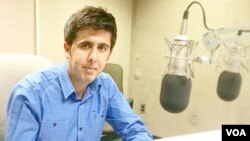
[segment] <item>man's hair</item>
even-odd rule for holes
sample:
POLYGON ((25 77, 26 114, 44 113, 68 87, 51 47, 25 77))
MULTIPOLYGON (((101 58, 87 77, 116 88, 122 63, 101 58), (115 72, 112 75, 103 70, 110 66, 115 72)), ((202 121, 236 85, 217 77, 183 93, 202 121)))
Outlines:
POLYGON ((79 31, 80 30, 86 27, 91 27, 96 30, 102 29, 107 31, 111 33, 111 50, 114 46, 116 41, 117 35, 117 30, 116 23, 115 19, 112 14, 107 12, 107 10, 101 7, 99 7, 87 6, 79 10, 70 17, 66 23, 64 29, 64 38, 65 42, 71 46, 79 31))

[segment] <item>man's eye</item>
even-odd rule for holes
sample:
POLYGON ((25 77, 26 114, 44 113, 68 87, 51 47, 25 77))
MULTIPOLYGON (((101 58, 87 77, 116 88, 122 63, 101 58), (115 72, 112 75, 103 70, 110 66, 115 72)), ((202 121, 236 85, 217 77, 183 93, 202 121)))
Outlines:
POLYGON ((101 52, 103 52, 109 49, 109 47, 104 45, 100 46, 99 45, 98 50, 101 52))
POLYGON ((80 47, 84 49, 90 48, 89 47, 89 45, 85 43, 83 44, 81 44, 80 47))

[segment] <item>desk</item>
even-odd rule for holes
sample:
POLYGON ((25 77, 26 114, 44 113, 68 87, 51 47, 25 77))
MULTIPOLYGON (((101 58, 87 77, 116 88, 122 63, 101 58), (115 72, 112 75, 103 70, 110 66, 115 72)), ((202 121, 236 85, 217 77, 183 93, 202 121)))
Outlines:
POLYGON ((221 141, 222 137, 221 132, 221 130, 213 130, 209 131, 201 132, 190 134, 182 135, 178 136, 168 137, 160 139, 156 139, 153 141, 190 141, 188 140, 193 141, 221 141))

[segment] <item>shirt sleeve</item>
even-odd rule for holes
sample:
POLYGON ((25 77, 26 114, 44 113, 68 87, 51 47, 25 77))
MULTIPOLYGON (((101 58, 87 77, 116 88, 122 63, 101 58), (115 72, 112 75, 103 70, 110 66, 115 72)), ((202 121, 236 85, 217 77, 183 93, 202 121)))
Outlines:
POLYGON ((19 86, 13 90, 13 91, 9 100, 7 111, 7 130, 6 137, 5 141, 35 141, 37 140, 37 136, 39 129, 38 114, 39 108, 37 100, 29 94, 28 93, 25 89, 19 86))
POLYGON ((139 116, 134 113, 131 107, 125 97, 119 90, 119 89, 113 81, 111 81, 110 88, 110 92, 109 106, 108 108, 106 121, 110 124, 118 135, 125 141, 152 141, 152 135, 145 126, 142 120, 139 116))

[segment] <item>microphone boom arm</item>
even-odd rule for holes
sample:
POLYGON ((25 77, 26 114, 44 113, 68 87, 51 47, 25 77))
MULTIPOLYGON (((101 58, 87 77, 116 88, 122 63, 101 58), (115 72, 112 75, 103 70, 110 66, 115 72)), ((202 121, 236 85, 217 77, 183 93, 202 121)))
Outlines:
MULTIPOLYGON (((238 65, 242 66, 246 71, 250 71, 245 63, 249 60, 249 58, 247 54, 247 49, 249 48, 250 44, 250 25, 246 25, 242 26, 237 26, 229 28, 220 28, 216 30, 207 32, 203 36, 203 42, 206 48, 213 54, 218 48, 222 46, 226 48, 222 56, 224 63, 227 67, 229 71, 234 72, 238 72, 240 67, 227 65, 229 61, 233 61, 238 65)), ((210 57, 211 60, 214 60, 215 55, 210 57)), ((211 61, 212 63, 215 61, 211 61)))

